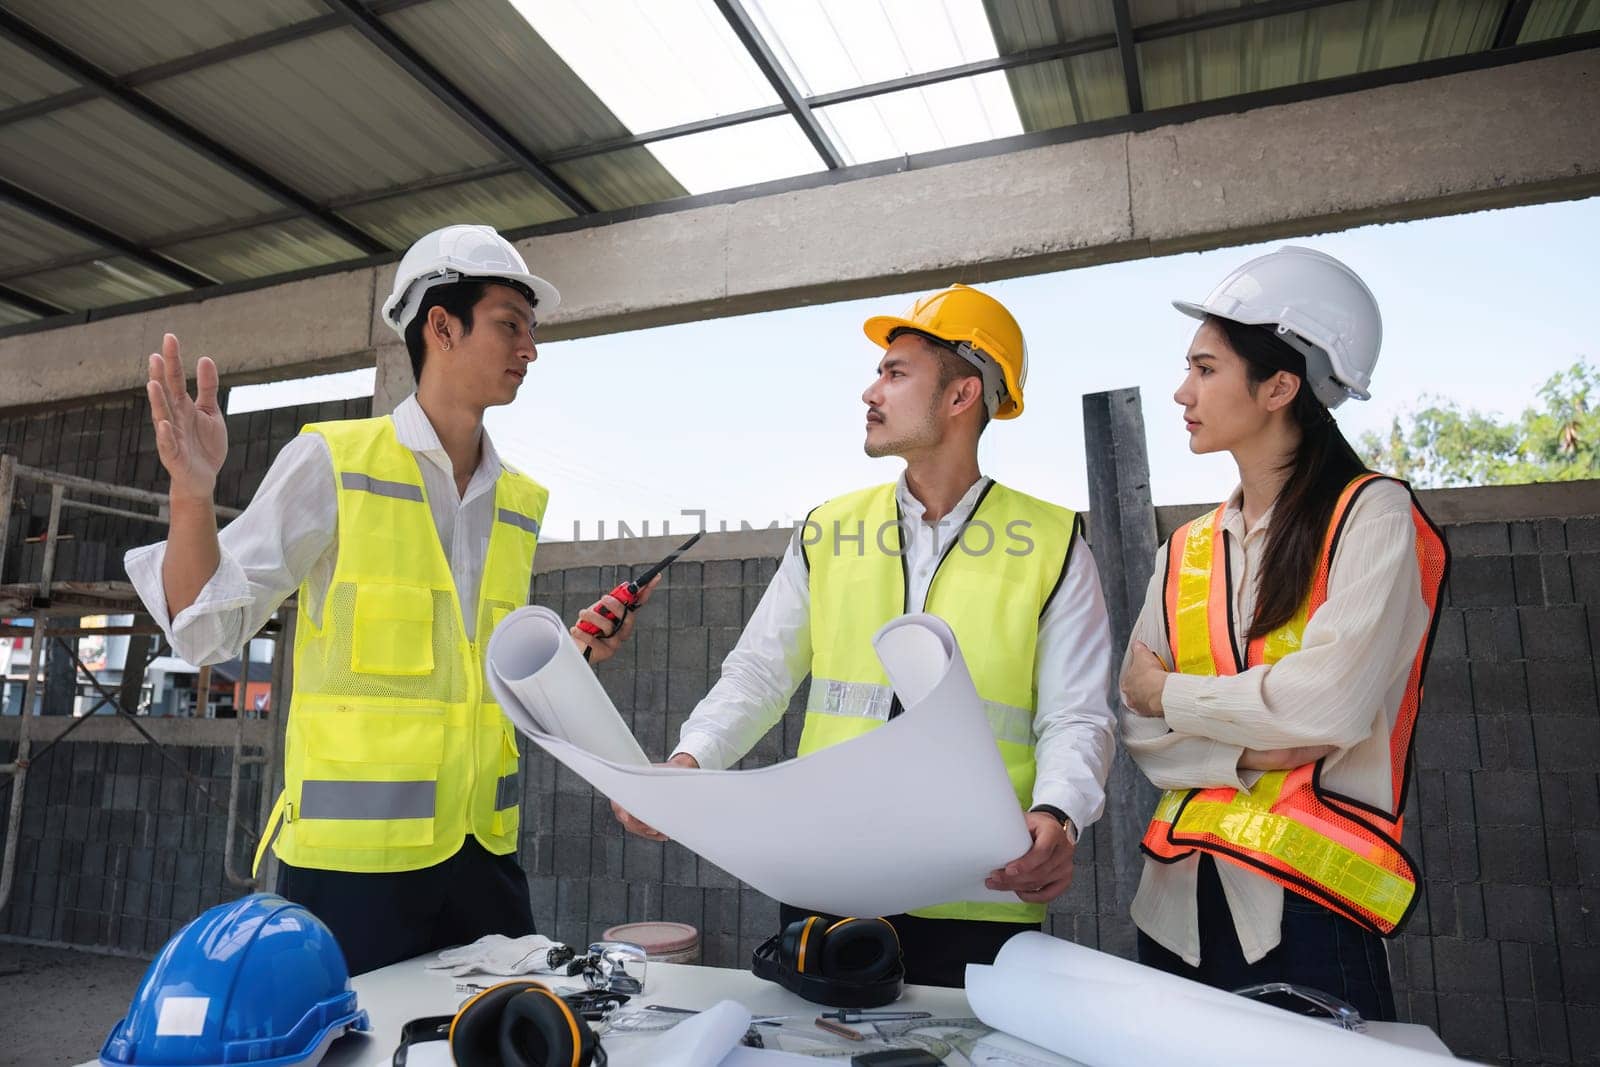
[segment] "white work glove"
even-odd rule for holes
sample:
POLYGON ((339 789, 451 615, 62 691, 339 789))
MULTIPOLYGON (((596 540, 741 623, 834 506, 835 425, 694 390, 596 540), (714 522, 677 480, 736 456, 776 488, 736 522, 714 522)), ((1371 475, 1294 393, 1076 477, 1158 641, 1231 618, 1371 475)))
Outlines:
POLYGON ((514 938, 492 933, 468 945, 441 951, 436 959, 424 965, 429 969, 445 969, 451 976, 459 977, 475 973, 503 976, 514 976, 539 972, 547 969, 550 950, 566 946, 538 934, 514 938))

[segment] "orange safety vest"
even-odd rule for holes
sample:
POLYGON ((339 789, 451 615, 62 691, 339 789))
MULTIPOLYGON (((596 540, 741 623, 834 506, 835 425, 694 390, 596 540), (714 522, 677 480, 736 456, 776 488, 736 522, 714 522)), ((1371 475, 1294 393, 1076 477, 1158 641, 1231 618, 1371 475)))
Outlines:
MULTIPOLYGON (((1415 720, 1421 697, 1421 681, 1436 624, 1438 602, 1448 564, 1448 552, 1440 533, 1412 498, 1412 512, 1421 591, 1431 622, 1417 650, 1390 738, 1393 811, 1333 792, 1322 780, 1322 761, 1264 774, 1247 793, 1229 787, 1166 791, 1158 804, 1140 847, 1157 861, 1171 863, 1200 851, 1254 870, 1379 934, 1391 937, 1407 918, 1416 900, 1417 870, 1401 844, 1401 827, 1415 720)), ((1369 473, 1357 477, 1343 490, 1332 515, 1307 601, 1290 621, 1272 633, 1251 640, 1242 663, 1236 650, 1228 556, 1221 521, 1225 506, 1178 529, 1170 542, 1164 585, 1165 621, 1176 672, 1206 676, 1233 675, 1262 664, 1271 664, 1299 649, 1308 620, 1326 602, 1329 572, 1344 523, 1359 492, 1382 476, 1369 473)))

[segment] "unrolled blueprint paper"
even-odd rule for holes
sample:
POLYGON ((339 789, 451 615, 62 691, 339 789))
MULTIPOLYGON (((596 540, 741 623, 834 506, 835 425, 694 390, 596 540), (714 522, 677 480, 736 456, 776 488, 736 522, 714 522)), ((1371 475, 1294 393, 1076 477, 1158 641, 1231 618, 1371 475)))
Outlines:
MULTIPOLYGON (((651 1067, 710 1067, 721 1064, 729 1053, 739 1046, 751 1023, 751 1013, 739 1003, 731 1000, 723 1000, 714 1006, 687 1019, 663 1034, 652 1038, 648 1046, 648 1058, 636 1060, 641 1066, 647 1062, 651 1067)), ((618 1067, 626 1067, 635 1060, 618 1057, 618 1067)), ((615 1042, 619 1052, 623 1050, 624 1042, 615 1042)))
POLYGON ((1016 902, 1015 895, 984 887, 986 874, 1024 854, 1031 844, 1024 819, 956 640, 947 624, 932 615, 906 615, 885 625, 874 637, 875 649, 905 710, 892 721, 860 738, 775 766, 740 772, 640 766, 619 756, 614 732, 626 729, 598 683, 586 687, 575 675, 588 671, 558 615, 534 606, 509 615, 490 640, 487 659, 490 688, 520 730, 569 768, 644 821, 760 891, 797 907, 845 915, 884 915, 957 900, 1016 902))
POLYGON ((1236 1067, 1277 1065, 1291 1060, 1301 1067, 1419 1067, 1450 1062, 1447 1058, 1405 1048, 1246 999, 1041 934, 1023 933, 1007 943, 992 966, 967 965, 966 990, 971 1009, 989 1026, 1093 1067, 1115 1067, 1135 1063, 1174 1063, 1236 1067))

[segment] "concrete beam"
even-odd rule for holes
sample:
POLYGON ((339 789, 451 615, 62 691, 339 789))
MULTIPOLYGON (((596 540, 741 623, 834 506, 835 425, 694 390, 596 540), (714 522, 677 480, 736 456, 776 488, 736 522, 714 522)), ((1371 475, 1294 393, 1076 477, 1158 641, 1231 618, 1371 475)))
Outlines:
MULTIPOLYGON (((1600 194, 1600 50, 1590 50, 1126 132, 536 236, 520 243, 531 267, 559 284, 564 300, 542 329, 550 340, 913 289, 955 280, 976 281, 1443 214, 1600 194)), ((137 388, 147 353, 165 328, 219 357, 230 384, 375 362, 375 346, 394 342, 376 316, 394 267, 382 266, 0 340, 1 408, 137 388)))

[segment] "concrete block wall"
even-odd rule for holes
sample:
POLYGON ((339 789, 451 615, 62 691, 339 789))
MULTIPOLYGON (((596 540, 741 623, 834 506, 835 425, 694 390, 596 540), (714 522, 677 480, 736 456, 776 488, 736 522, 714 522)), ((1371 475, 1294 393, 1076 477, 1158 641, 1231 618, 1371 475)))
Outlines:
MULTIPOLYGON (((184 923, 206 908, 242 893, 223 875, 232 748, 168 745, 163 751, 136 739, 125 742, 67 740, 42 754, 38 742, 26 784, 17 852, 17 867, 9 905, 0 915, 0 935, 151 956, 184 923), (202 789, 222 803, 214 805, 202 789)), ((240 806, 242 824, 253 832, 259 794, 260 766, 241 765, 240 806)), ((236 874, 248 871, 256 839, 236 828, 232 864, 236 874)), ((0 828, 9 814, 13 787, 9 778, 0 782, 0 828)), ((0 763, 14 758, 15 740, 0 740, 0 763)))
POLYGON ((1391 944, 1391 963, 1403 1015, 1434 1026, 1456 1053, 1498 1063, 1592 1063, 1600 1060, 1600 723, 1594 656, 1600 644, 1600 517, 1515 522, 1474 522, 1446 528, 1454 563, 1425 687, 1404 841, 1424 872, 1425 893, 1403 934, 1391 944))
MULTIPOLYGON (((17 457, 23 465, 130 487, 161 490, 168 482, 159 462, 147 401, 141 396, 113 397, 45 410, 0 412, 0 451, 17 457)), ((217 502, 241 508, 249 501, 278 451, 307 422, 367 416, 371 398, 354 398, 228 416, 230 454, 218 481, 217 502)), ((165 530, 159 524, 71 510, 64 511, 60 529, 69 536, 58 544, 56 577, 76 581, 127 581, 120 562, 126 549, 161 538, 165 530)), ((26 537, 43 535, 48 520, 49 490, 38 483, 19 482, 7 536, 4 570, 0 584, 34 582, 39 579, 42 545, 25 543, 26 537)))

